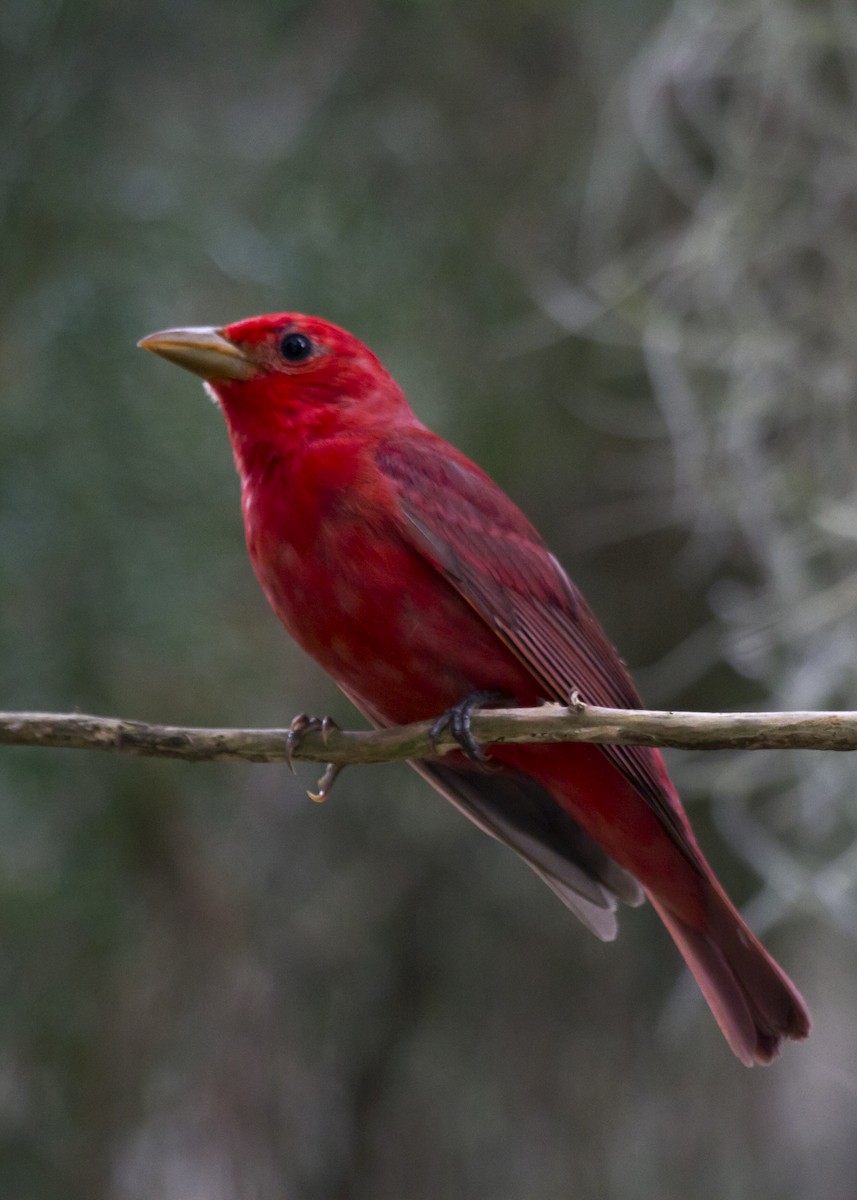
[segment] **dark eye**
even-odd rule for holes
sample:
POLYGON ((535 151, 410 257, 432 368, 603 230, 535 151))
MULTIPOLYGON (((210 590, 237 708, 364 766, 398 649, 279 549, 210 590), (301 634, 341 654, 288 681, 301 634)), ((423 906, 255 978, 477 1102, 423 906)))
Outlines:
POLYGON ((285 360, 291 363, 299 363, 305 361, 311 357, 314 351, 313 345, 310 339, 303 334, 292 332, 284 336, 280 344, 280 351, 285 360))

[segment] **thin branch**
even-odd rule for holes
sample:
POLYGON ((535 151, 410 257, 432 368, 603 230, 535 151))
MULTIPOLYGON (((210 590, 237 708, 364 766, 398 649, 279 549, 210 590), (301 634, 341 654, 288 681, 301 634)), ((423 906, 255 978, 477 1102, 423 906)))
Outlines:
MULTIPOLYGON (((472 732, 483 746, 540 742, 618 743, 689 749, 804 749, 841 751, 857 749, 857 712, 720 713, 620 710, 573 704, 569 709, 556 704, 530 709, 483 710, 473 715, 472 732)), ((0 744, 98 750, 187 760, 237 760, 259 762, 289 761, 288 729, 239 729, 189 728, 78 714, 22 713, 0 713, 0 744)), ((433 744, 430 736, 431 720, 378 731, 348 732, 335 728, 306 730, 294 750, 293 759, 342 765, 377 763, 446 754, 457 746, 445 732, 433 744)))

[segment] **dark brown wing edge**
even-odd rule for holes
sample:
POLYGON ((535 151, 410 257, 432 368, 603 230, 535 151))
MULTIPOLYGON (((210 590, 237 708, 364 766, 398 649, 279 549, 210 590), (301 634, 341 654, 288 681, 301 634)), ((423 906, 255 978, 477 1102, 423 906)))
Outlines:
POLYGON ((508 771, 496 772, 460 769, 441 762, 413 761, 410 765, 484 832, 513 849, 600 940, 612 941, 618 930, 615 912, 619 900, 636 907, 646 899, 641 887, 631 875, 618 866, 552 798, 536 781, 526 775, 508 771))
MULTIPOLYGON (((409 765, 481 830, 514 850, 559 897, 584 925, 603 941, 613 940, 617 933, 616 906, 620 900, 634 907, 643 903, 646 894, 636 880, 610 858, 535 780, 519 772, 456 768, 442 761, 411 760, 409 765)), ((343 688, 345 695, 375 728, 385 725, 364 701, 343 688)))

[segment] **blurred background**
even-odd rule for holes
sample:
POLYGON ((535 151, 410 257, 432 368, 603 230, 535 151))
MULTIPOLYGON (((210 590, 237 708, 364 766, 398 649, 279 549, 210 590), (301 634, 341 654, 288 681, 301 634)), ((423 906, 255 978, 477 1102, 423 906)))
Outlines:
MULTIPOLYGON (((186 724, 283 725, 300 709, 361 721, 275 624, 246 562, 234 470, 221 418, 192 378, 134 349, 137 337, 166 325, 216 323, 283 308, 318 313, 352 329, 382 356, 424 420, 479 460, 535 520, 595 606, 653 706, 857 709, 857 6, 850 0, 482 0, 466 5, 423 0, 242 1, 7 0, 0 9, 3 288, 0 297, 0 708, 86 711, 186 724)), ((0 765, 0 1194, 30 1200, 568 1200, 853 1197, 857 1166, 857 765, 851 756, 789 753, 671 755, 670 763, 712 864, 811 1002, 816 1031, 767 1071, 736 1064, 651 910, 626 911, 618 944, 599 945, 516 858, 482 836, 403 766, 348 771, 323 807, 306 800, 314 768, 173 763, 48 750, 3 749, 0 765)))

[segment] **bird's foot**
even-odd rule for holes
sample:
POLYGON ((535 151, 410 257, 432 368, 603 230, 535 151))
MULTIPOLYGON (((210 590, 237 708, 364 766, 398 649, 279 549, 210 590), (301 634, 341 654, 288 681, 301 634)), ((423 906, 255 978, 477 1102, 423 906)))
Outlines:
MULTIPOLYGON (((286 761, 294 774, 293 756, 307 732, 321 730, 322 741, 326 744, 330 730, 340 728, 333 718, 327 716, 320 718, 303 713, 294 718, 290 724, 286 742, 286 761)), ((334 782, 344 768, 344 764, 328 763, 325 770, 318 783, 316 792, 308 791, 307 795, 315 802, 321 803, 328 798, 334 782)))
POLYGON ((457 704, 448 708, 433 724, 429 735, 434 745, 446 728, 470 760, 482 765, 488 762, 489 757, 482 748, 471 731, 471 721, 473 713, 478 709, 487 705, 495 705, 510 702, 510 698, 496 691, 475 691, 465 697, 457 704))
POLYGON ((307 732, 320 730, 323 741, 326 745, 330 729, 339 729, 338 725, 333 718, 326 716, 322 718, 301 713, 291 721, 286 739, 286 760, 290 769, 294 773, 293 756, 307 732))

